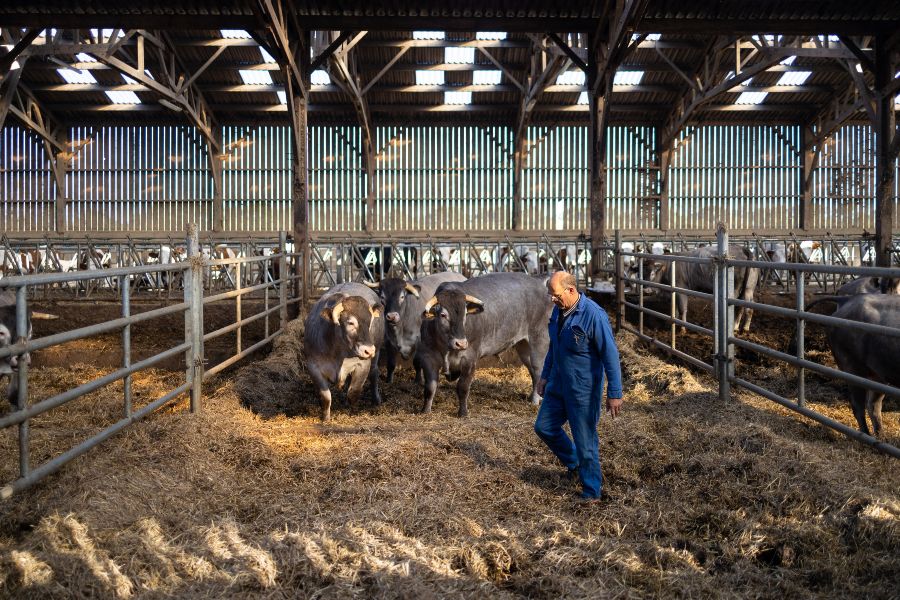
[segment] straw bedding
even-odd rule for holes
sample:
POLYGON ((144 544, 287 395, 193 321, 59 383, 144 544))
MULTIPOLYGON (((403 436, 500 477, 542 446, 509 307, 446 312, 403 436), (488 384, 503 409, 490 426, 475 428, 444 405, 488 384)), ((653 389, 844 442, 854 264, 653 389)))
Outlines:
MULTIPOLYGON (((409 367, 399 371, 381 407, 349 407, 339 394, 331 424, 319 423, 317 397, 302 367, 299 320, 267 358, 207 384, 202 413, 189 414, 184 401, 149 418, 67 466, 47 482, 6 502, 0 514, 0 596, 23 598, 129 597, 289 598, 604 597, 898 597, 900 567, 900 472, 895 461, 794 417, 764 400, 747 395, 726 405, 719 404, 713 380, 665 362, 623 335, 619 339, 626 380, 626 412, 620 419, 601 421, 601 451, 609 499, 597 505, 580 506, 560 467, 532 432, 534 409, 525 402, 529 387, 526 370, 511 363, 479 370, 471 395, 471 417, 457 419, 453 385, 440 385, 433 415, 416 414, 422 398, 409 367)), ((111 387, 33 422, 34 461, 43 460, 119 416, 121 388, 111 387)), ((36 369, 32 389, 37 397, 104 372, 82 363, 68 369, 36 369)), ((184 374, 156 370, 135 378, 136 405, 153 399, 184 374)), ((16 432, 3 432, 4 479, 14 477, 16 432)), ((849 408, 831 400, 820 407, 850 423, 849 408)), ((899 442, 897 413, 886 413, 887 438, 899 442)))

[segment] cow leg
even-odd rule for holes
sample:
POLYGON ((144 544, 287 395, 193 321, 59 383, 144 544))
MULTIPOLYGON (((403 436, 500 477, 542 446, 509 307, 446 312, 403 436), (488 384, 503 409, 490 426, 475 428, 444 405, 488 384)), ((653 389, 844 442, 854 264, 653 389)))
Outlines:
POLYGON ((319 393, 321 406, 321 421, 329 421, 331 417, 330 411, 332 399, 329 383, 315 364, 311 363, 308 366, 310 376, 317 388, 319 393))
POLYGON ((850 401, 853 414, 857 421, 860 431, 870 436, 870 431, 867 424, 865 414, 866 402, 868 393, 865 389, 851 385, 850 389, 851 393, 850 401))
POLYGON ((373 405, 379 406, 382 402, 382 397, 379 386, 379 373, 378 362, 380 353, 378 351, 370 363, 368 378, 371 388, 373 405))
POLYGON ((534 359, 531 347, 528 340, 522 340, 514 346, 522 363, 528 370, 531 377, 532 385, 532 390, 530 398, 531 403, 536 406, 540 404, 541 397, 537 392, 537 387, 538 381, 534 359))
POLYGON ((430 413, 432 409, 433 400, 436 392, 438 377, 437 369, 427 361, 423 361, 423 372, 424 376, 423 399, 424 401, 422 411, 424 413, 430 413))
POLYGON ((867 396, 866 401, 867 411, 872 422, 872 427, 875 437, 879 437, 882 429, 882 406, 885 395, 883 394, 879 394, 871 390, 867 390, 867 396))
POLYGON ((467 402, 470 388, 474 377, 474 364, 469 364, 466 362, 461 365, 461 374, 457 384, 457 395, 459 404, 458 413, 458 417, 462 418, 468 416, 468 406, 467 402))
POLYGON ((348 399, 352 406, 356 407, 363 390, 364 385, 367 377, 370 374, 371 370, 366 363, 361 363, 353 369, 350 374, 350 384, 348 388, 347 395, 348 399))
POLYGON ((423 368, 423 364, 421 359, 418 354, 414 354, 413 359, 413 365, 415 373, 414 382, 419 385, 424 385, 423 368))
POLYGON ((388 344, 385 349, 386 351, 386 376, 385 380, 389 385, 393 380, 393 376, 397 363, 397 356, 398 352, 388 344))
MULTIPOLYGON (((681 320, 687 322, 688 302, 688 296, 685 294, 677 294, 676 299, 678 310, 679 315, 681 320)), ((686 327, 681 325, 680 330, 682 334, 686 333, 686 327)))

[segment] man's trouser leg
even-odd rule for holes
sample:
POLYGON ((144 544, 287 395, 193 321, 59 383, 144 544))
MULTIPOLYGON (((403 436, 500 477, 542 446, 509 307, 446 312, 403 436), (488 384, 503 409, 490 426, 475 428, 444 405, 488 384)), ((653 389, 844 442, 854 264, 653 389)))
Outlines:
POLYGON ((562 398, 552 392, 544 397, 537 416, 534 428, 537 434, 558 458, 563 465, 570 469, 576 469, 579 464, 575 446, 562 427, 567 419, 565 404, 562 398))
POLYGON ((597 430, 600 413, 599 403, 591 401, 589 394, 578 398, 565 400, 565 410, 569 417, 569 423, 572 431, 579 473, 583 486, 583 497, 600 497, 602 491, 603 479, 599 459, 598 435, 597 430))

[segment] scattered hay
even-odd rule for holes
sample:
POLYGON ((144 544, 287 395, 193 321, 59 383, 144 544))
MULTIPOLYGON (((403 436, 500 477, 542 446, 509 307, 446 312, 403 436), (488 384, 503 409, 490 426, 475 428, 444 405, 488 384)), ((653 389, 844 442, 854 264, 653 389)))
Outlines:
MULTIPOLYGON (((627 381, 624 416, 601 421, 601 452, 609 501, 587 507, 579 506, 561 468, 532 432, 535 411, 526 401, 530 385, 523 367, 480 368, 471 393, 471 418, 457 419, 454 385, 440 383, 432 415, 417 414, 422 396, 409 368, 399 370, 380 407, 336 405, 333 423, 319 423, 316 396, 303 369, 298 321, 267 359, 207 385, 203 411, 190 415, 183 401, 128 430, 35 488, 11 499, 0 513, 0 595, 21 598, 112 597, 370 598, 675 596, 682 597, 816 597, 823 596, 892 597, 900 567, 900 471, 893 460, 788 415, 783 409, 749 395, 722 406, 713 381, 660 359, 626 336, 618 338, 627 381)), ((58 452, 119 410, 121 389, 110 388, 33 426, 35 460, 58 452)), ((37 375, 31 389, 39 395, 102 371, 83 366, 37 375)), ((138 379, 134 385, 147 400, 184 374, 160 371, 138 379)), ((15 457, 15 432, 4 432, 0 452, 15 457)), ((837 402, 829 409, 848 419, 849 408, 837 402)))

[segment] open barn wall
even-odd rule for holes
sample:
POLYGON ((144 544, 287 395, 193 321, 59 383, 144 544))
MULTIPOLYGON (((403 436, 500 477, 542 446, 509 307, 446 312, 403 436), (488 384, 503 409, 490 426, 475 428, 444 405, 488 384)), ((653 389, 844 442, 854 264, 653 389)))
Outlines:
MULTIPOLYGON (((55 230, 76 234, 182 232, 188 223, 196 223, 202 231, 216 231, 216 203, 221 203, 221 233, 250 234, 291 229, 291 146, 289 127, 276 125, 222 127, 222 184, 216 193, 207 147, 191 126, 146 126, 71 127, 65 179, 65 209, 56 210, 57 189, 42 142, 19 126, 0 129, 0 227, 11 237, 40 237, 55 230)), ((721 219, 733 230, 797 231, 802 171, 800 127, 784 125, 709 125, 686 128, 676 139, 669 164, 667 195, 660 194, 657 130, 653 127, 615 125, 607 135, 606 186, 608 228, 629 232, 652 230, 710 230, 721 219), (668 228, 661 221, 662 202, 668 202, 668 228)), ((375 127, 375 232, 505 231, 512 227, 514 148, 512 129, 505 126, 460 126, 388 125, 375 127)), ((538 124, 527 129, 522 192, 522 230, 581 233, 590 227, 586 126, 538 124)), ((847 124, 828 139, 812 178, 812 227, 817 230, 857 232, 873 229, 875 217, 875 139, 871 127, 847 124)), ((309 128, 309 210, 311 231, 318 233, 361 231, 366 211, 366 172, 359 126, 315 124, 309 128)), ((899 177, 895 177, 891 198, 897 205, 899 177)), ((900 210, 893 210, 894 228, 900 226, 900 210)))

